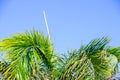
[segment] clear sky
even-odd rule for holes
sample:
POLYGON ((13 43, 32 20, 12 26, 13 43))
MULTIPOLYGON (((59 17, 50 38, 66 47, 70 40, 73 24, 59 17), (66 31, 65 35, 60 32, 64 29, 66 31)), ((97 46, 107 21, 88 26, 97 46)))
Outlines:
POLYGON ((52 41, 56 52, 65 52, 74 48, 78 49, 79 48, 81 44, 85 44, 89 42, 90 40, 103 36, 108 36, 112 39, 110 45, 113 46, 120 46, 120 0, 0 0, 0 38, 2 38, 10 36, 15 33, 24 32, 25 30, 29 30, 33 28, 33 27, 38 30, 42 31, 45 35, 47 34, 45 26, 45 24, 43 16, 43 10, 47 11, 46 12, 46 15, 50 31, 52 41))

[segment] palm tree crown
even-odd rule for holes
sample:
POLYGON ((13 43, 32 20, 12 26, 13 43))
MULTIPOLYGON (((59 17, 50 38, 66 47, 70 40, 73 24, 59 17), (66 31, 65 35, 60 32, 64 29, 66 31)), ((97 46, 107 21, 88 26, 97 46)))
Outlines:
POLYGON ((47 38, 49 37, 44 37, 43 34, 37 31, 34 30, 29 32, 16 34, 9 38, 2 39, 0 42, 0 50, 5 52, 5 53, 4 57, 9 64, 7 66, 4 70, 3 76, 4 78, 13 79, 23 80, 35 78, 40 78, 42 79, 47 78, 49 79, 51 77, 52 73, 52 71, 51 73, 53 67, 52 63, 53 49, 51 41, 47 38), (48 73, 50 74, 49 76, 48 73))
POLYGON ((78 50, 69 51, 67 56, 62 57, 55 54, 54 55, 54 51, 52 43, 49 39, 49 37, 45 37, 41 32, 34 30, 33 30, 29 32, 16 34, 11 37, 0 40, 0 51, 4 52, 3 60, 0 63, 0 70, 2 73, 3 79, 14 80, 105 80, 111 78, 111 77, 117 70, 117 64, 120 60, 120 47, 114 48, 107 46, 110 40, 108 37, 104 37, 95 39, 86 45, 82 45, 78 50))

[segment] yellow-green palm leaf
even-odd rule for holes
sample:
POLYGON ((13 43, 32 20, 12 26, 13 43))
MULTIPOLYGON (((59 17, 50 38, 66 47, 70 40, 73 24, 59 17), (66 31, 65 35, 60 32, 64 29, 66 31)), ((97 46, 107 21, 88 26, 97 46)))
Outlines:
POLYGON ((5 38, 0 41, 0 50, 4 52, 5 52, 4 57, 4 58, 8 64, 4 69, 3 78, 8 79, 10 79, 15 80, 15 79, 19 80, 42 79, 49 79, 51 78, 53 66, 52 63, 53 49, 52 45, 50 40, 41 33, 37 31, 34 30, 29 32, 16 34, 9 38, 5 38))

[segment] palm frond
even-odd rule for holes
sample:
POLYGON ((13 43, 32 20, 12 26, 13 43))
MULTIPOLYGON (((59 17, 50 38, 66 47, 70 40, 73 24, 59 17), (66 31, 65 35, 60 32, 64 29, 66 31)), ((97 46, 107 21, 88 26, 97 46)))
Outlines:
MULTIPOLYGON (((94 74, 94 70, 93 66, 91 62, 87 57, 85 53, 82 54, 81 52, 81 55, 79 55, 76 53, 77 54, 73 53, 75 55, 73 56, 66 60, 68 61, 66 62, 64 68, 63 66, 63 71, 60 79, 63 80, 94 80, 95 76, 94 74)), ((72 52, 69 53, 72 54, 72 52)))
POLYGON ((8 66, 4 68, 3 78, 4 76, 4 78, 13 79, 13 80, 16 79, 25 80, 31 78, 38 78, 38 74, 39 75, 46 77, 46 73, 47 75, 49 72, 48 78, 50 78, 51 72, 53 67, 51 59, 52 59, 53 53, 53 49, 51 41, 49 41, 48 37, 46 37, 41 33, 37 31, 34 30, 29 32, 16 34, 9 38, 2 39, 0 42, 0 50, 4 52, 5 52, 4 58, 9 64, 8 66), (42 71, 45 69, 47 69, 44 72, 42 71), (43 68, 42 66, 44 66, 44 69, 43 68), (42 74, 42 75, 40 74, 41 72, 42 74), (45 72, 46 71, 48 72, 45 72))
POLYGON ((107 46, 108 48, 107 44, 109 43, 110 39, 107 37, 101 37, 103 38, 98 38, 93 40, 85 46, 85 45, 80 47, 79 52, 79 53, 82 52, 86 52, 88 59, 90 59, 92 64, 93 64, 93 66, 95 70, 96 79, 98 79, 98 76, 100 80, 102 79, 103 80, 111 76, 113 72, 116 65, 117 65, 117 61, 118 62, 116 57, 108 52, 107 51, 107 46), (112 64, 112 68, 111 66, 112 64))
POLYGON ((86 51, 86 53, 90 53, 100 50, 105 50, 106 47, 110 40, 108 37, 101 37, 103 38, 98 38, 93 40, 86 45, 86 46, 82 49, 86 51))
POLYGON ((116 56, 119 62, 120 62, 120 47, 114 47, 116 48, 111 48, 107 49, 108 52, 116 56))

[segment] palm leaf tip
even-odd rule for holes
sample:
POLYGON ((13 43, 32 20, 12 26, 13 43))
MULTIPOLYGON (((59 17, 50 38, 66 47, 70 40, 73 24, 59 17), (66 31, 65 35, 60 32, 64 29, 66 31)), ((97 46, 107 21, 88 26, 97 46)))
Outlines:
POLYGON ((107 37, 101 37, 103 38, 98 38, 91 41, 84 47, 84 49, 86 52, 87 53, 88 53, 100 50, 104 50, 109 42, 110 42, 110 39, 107 37))

